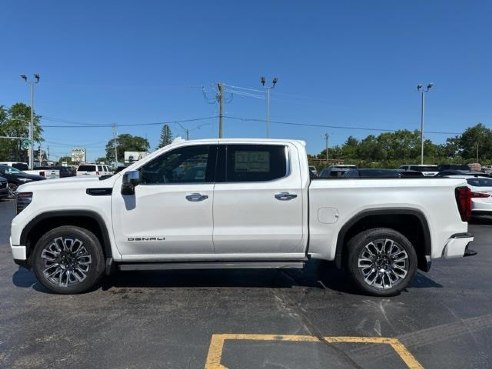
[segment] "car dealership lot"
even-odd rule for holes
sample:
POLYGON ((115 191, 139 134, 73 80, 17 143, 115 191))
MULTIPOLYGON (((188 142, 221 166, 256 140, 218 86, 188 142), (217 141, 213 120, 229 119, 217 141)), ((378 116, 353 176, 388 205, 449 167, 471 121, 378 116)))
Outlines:
POLYGON ((470 231, 477 237, 472 247, 480 254, 464 259, 435 261, 430 273, 420 273, 411 287, 399 296, 391 298, 375 298, 356 294, 344 276, 330 265, 312 263, 303 271, 248 270, 134 272, 120 273, 104 281, 102 287, 85 295, 65 296, 48 294, 36 281, 32 273, 15 265, 11 258, 8 242, 10 221, 14 213, 14 202, 0 201, 0 369, 56 368, 290 368, 492 368, 492 267, 492 220, 482 220, 470 225, 470 231))

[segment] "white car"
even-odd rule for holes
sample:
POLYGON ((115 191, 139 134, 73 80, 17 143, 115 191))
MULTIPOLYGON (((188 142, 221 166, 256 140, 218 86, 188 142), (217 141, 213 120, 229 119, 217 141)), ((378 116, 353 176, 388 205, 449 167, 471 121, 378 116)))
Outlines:
POLYGON ((79 176, 89 175, 96 176, 101 177, 99 176, 112 175, 112 173, 107 165, 95 164, 90 164, 84 163, 86 164, 80 164, 77 169, 76 175, 79 176))
POLYGON ((468 186, 472 192, 472 215, 492 215, 492 178, 482 176, 460 175, 450 175, 449 178, 455 178, 466 179, 468 186))

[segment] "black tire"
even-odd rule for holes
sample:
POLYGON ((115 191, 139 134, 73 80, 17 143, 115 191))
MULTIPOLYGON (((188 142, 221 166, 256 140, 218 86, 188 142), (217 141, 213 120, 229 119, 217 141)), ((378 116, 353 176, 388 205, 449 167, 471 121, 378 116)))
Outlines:
POLYGON ((347 244, 348 254, 347 267, 352 279, 359 289, 368 294, 380 297, 396 295, 403 291, 414 278, 417 268, 417 256, 414 248, 410 241, 402 234, 392 229, 386 228, 377 228, 365 231, 353 237, 347 244))
POLYGON ((74 226, 62 226, 51 230, 41 237, 34 248, 32 267, 39 282, 52 292, 60 294, 75 294, 85 292, 92 288, 98 283, 104 272, 104 257, 99 240, 93 233, 86 229, 74 226))
POLYGON ((9 199, 13 199, 15 198, 15 194, 18 187, 18 185, 14 183, 10 182, 8 182, 8 197, 9 199))

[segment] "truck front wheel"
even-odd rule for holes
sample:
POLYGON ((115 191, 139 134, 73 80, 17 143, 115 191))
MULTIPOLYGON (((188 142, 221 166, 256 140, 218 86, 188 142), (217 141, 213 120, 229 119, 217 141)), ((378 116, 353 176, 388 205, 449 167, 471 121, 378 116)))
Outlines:
POLYGON ((378 228, 365 231, 353 237, 347 244, 348 252, 348 269, 351 276, 356 285, 364 292, 376 296, 391 296, 399 293, 406 288, 413 279, 415 275, 417 267, 417 256, 414 248, 410 241, 402 234, 392 229, 384 228, 378 228))
POLYGON ((103 275, 104 267, 104 257, 100 243, 96 236, 87 229, 73 226, 62 226, 49 231, 39 239, 34 249, 32 266, 38 281, 52 292, 63 294, 74 294, 84 292, 93 287, 103 275))

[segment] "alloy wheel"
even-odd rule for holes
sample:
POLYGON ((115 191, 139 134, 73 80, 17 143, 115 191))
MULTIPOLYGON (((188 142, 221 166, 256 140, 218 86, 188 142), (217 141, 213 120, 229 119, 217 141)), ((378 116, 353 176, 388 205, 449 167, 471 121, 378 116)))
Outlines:
POLYGON ((75 285, 81 283, 86 279, 92 264, 92 258, 82 241, 77 238, 60 237, 54 239, 42 250, 41 257, 43 264, 43 268, 42 272, 46 279, 57 286, 64 287, 75 285))
POLYGON ((365 284, 380 289, 390 289, 402 282, 408 274, 409 268, 409 258, 407 253, 403 247, 392 239, 377 239, 366 244, 359 255, 358 260, 358 267, 363 276, 365 284))

